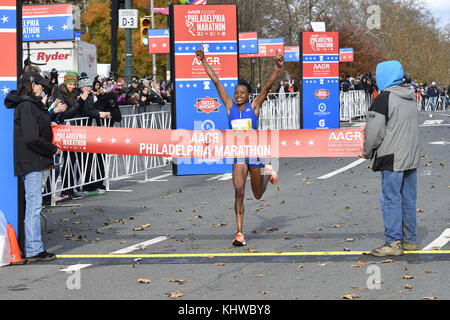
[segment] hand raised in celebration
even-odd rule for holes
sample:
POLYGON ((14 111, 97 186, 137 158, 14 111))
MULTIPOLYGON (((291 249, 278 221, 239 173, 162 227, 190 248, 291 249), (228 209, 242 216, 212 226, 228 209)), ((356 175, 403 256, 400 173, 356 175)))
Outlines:
POLYGON ((277 49, 276 56, 276 67, 279 69, 281 69, 284 64, 284 55, 281 53, 280 53, 279 49, 277 49))
POLYGON ((205 59, 203 48, 203 43, 201 43, 201 48, 197 50, 195 54, 196 54, 196 55, 200 61, 203 61, 204 57, 205 59))

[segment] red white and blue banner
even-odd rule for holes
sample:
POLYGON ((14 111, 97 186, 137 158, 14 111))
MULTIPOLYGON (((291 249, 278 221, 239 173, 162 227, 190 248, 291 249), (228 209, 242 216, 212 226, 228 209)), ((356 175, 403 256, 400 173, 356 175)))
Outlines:
POLYGON ((242 54, 249 54, 258 53, 258 41, 257 32, 247 32, 243 33, 239 33, 239 53, 242 54))
POLYGON ((339 50, 340 56, 340 62, 353 62, 354 54, 353 48, 342 48, 339 50))
POLYGON ((338 32, 302 32, 300 38, 300 43, 302 55, 302 62, 300 65, 300 73, 302 81, 301 99, 301 129, 324 129, 339 128, 339 57, 338 32))
POLYGON ((149 53, 152 54, 170 53, 170 34, 169 29, 148 29, 148 37, 149 43, 148 47, 149 49, 149 53))
POLYGON ((22 6, 22 38, 24 42, 33 41, 69 40, 74 40, 74 33, 72 9, 72 4, 54 4, 52 5, 38 5, 22 6))
POLYGON ((284 39, 282 38, 262 38, 258 39, 258 53, 250 54, 242 54, 238 55, 242 58, 261 57, 275 57, 277 53, 277 51, 281 53, 285 52, 284 51, 284 39))
POLYGON ((284 61, 287 62, 299 62, 299 55, 300 57, 299 50, 299 46, 285 46, 284 49, 284 61))
POLYGON ((208 161, 217 158, 256 158, 313 157, 355 157, 362 153, 364 136, 363 128, 356 128, 317 130, 186 130, 122 128, 110 128, 90 126, 54 126, 53 131, 53 143, 63 150, 67 151, 110 154, 183 158, 193 158, 208 161))
MULTIPOLYGON (((173 30, 171 41, 172 68, 174 83, 175 100, 172 106, 173 129, 200 130, 223 130, 228 129, 228 118, 226 108, 223 104, 215 87, 195 53, 203 45, 205 57, 230 96, 234 97, 234 89, 238 81, 238 55, 237 11, 235 5, 208 5, 195 7, 176 5, 171 7, 171 30, 173 30)), ((209 174, 231 172, 231 164, 220 158, 197 159, 179 158, 173 172, 178 175, 197 174, 209 174)))
POLYGON ((13 147, 14 110, 7 109, 4 105, 4 100, 9 92, 17 88, 17 33, 16 0, 2 0, 0 8, 0 45, 3 50, 0 50, 0 59, 1 63, 0 74, 0 126, 2 141, 2 155, 0 158, 0 209, 3 213, 8 223, 10 223, 18 233, 17 184, 17 180, 14 176, 13 147))

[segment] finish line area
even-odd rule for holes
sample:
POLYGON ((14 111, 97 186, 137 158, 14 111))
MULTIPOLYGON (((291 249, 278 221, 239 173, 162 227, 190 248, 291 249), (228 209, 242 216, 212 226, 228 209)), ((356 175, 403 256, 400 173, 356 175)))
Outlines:
POLYGON ((141 264, 208 264, 231 263, 287 263, 310 262, 331 262, 366 261, 381 262, 406 261, 450 261, 450 250, 433 250, 427 251, 419 250, 417 251, 408 251, 402 256, 377 257, 369 255, 369 251, 328 251, 306 252, 274 252, 210 253, 184 254, 77 254, 57 255, 57 259, 52 263, 65 265, 70 264, 83 264, 88 263, 91 265, 117 265, 138 263, 141 264))

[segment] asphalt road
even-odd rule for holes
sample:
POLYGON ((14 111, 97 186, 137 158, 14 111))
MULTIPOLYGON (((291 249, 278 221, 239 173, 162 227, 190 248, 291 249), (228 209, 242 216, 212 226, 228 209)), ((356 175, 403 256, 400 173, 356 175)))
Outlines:
MULTIPOLYGON (((391 258, 375 258, 361 253, 384 244, 384 228, 379 202, 379 175, 368 168, 368 161, 327 179, 318 178, 359 159, 353 158, 290 158, 280 160, 279 181, 276 187, 270 184, 261 200, 254 200, 249 182, 246 190, 244 230, 247 241, 247 247, 237 249, 231 245, 235 230, 234 191, 230 177, 226 175, 165 177, 153 182, 117 181, 111 184, 113 192, 64 204, 81 204, 77 207, 54 207, 45 209, 46 231, 43 236, 46 250, 60 255, 55 261, 0 268, 0 299, 139 299, 184 300, 234 299, 249 300, 342 299, 346 296, 355 299, 450 299, 449 254, 412 254, 391 258), (107 254, 154 239, 153 244, 143 245, 131 253, 142 257, 93 257, 88 255, 107 254), (323 254, 331 251, 339 252, 334 255, 323 254)), ((420 248, 424 248, 450 227, 449 144, 428 144, 432 142, 450 141, 449 112, 430 116, 430 112, 421 114, 421 121, 441 119, 441 126, 421 126, 422 159, 418 174, 418 233, 420 248)), ((151 172, 150 177, 162 176, 171 170, 171 165, 151 172)), ((440 250, 450 250, 449 243, 440 250)))

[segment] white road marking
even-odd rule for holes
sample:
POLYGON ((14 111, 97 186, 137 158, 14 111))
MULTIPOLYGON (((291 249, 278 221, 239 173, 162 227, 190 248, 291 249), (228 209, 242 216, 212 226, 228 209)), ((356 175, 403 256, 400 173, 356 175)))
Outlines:
POLYGON ((158 243, 165 240, 169 239, 169 237, 165 236, 161 236, 156 238, 143 242, 137 244, 120 250, 110 253, 113 254, 127 254, 133 252, 133 251, 141 249, 150 245, 158 243))
POLYGON ((448 228, 444 230, 444 231, 441 235, 421 250, 425 251, 434 250, 439 250, 444 246, 450 241, 450 228, 448 228))
POLYGON ((425 120, 423 124, 424 125, 433 125, 440 124, 445 120, 441 120, 435 119, 437 120, 425 120))
POLYGON ((436 141, 434 142, 430 142, 427 144, 438 145, 449 145, 450 143, 449 141, 436 141))
POLYGON ((162 182, 165 181, 169 181, 167 180, 161 180, 161 178, 164 178, 172 175, 172 172, 168 173, 155 177, 148 179, 147 181, 157 182, 158 181, 162 182))
MULTIPOLYGON (((165 236, 161 236, 144 242, 139 243, 129 247, 118 250, 119 251, 112 252, 109 254, 127 254, 139 249, 141 249, 150 245, 169 239, 170 238, 165 236)), ((68 272, 72 272, 80 270, 84 268, 86 268, 92 265, 93 264, 75 264, 77 265, 72 265, 62 269, 59 271, 68 272)))
POLYGON ((365 159, 361 158, 357 160, 342 168, 317 178, 318 179, 327 179, 333 176, 345 171, 354 167, 360 164, 365 161, 367 160, 365 159))

